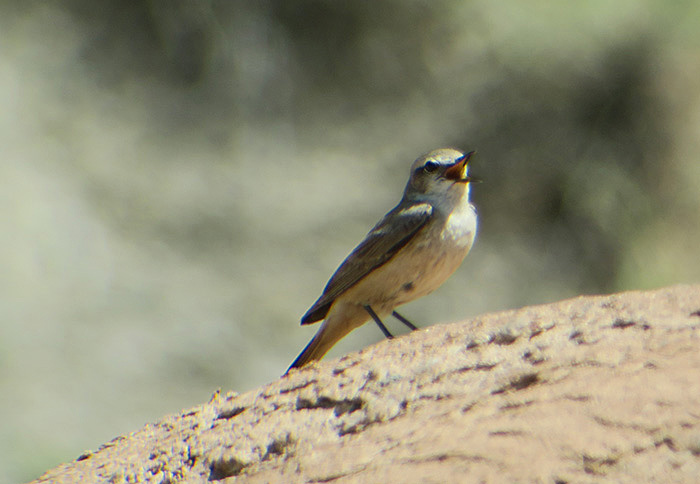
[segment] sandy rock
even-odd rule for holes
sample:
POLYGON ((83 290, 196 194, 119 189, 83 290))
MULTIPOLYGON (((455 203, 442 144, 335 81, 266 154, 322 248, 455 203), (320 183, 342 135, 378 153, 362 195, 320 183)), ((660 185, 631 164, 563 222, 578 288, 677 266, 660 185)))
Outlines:
POLYGON ((508 482, 583 483, 699 482, 700 478, 700 286, 679 286, 659 290, 580 298, 482 316, 462 323, 436 326, 369 347, 363 351, 305 368, 246 394, 215 395, 210 402, 150 424, 46 473, 35 482, 142 482, 155 483, 215 481, 257 483, 277 482, 390 483, 508 482))

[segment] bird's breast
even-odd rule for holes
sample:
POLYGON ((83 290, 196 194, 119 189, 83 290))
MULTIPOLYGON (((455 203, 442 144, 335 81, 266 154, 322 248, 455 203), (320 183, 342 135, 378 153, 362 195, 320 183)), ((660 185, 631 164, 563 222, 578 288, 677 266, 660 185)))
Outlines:
POLYGON ((477 217, 475 209, 472 205, 468 205, 463 209, 454 211, 447 216, 441 230, 440 237, 446 244, 453 244, 458 247, 470 248, 472 244, 477 231, 477 217))

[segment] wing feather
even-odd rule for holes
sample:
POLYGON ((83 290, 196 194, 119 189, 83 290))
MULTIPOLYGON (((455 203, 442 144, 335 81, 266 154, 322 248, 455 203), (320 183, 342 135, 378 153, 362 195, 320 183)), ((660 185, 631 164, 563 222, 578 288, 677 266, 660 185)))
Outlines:
POLYGON ((427 203, 421 203, 405 208, 398 206, 391 211, 368 233, 366 237, 351 253, 343 262, 333 275, 327 284, 321 296, 302 318, 302 324, 310 324, 324 319, 333 303, 338 297, 365 277, 374 269, 386 263, 420 231, 429 220, 433 212, 432 206, 427 203))

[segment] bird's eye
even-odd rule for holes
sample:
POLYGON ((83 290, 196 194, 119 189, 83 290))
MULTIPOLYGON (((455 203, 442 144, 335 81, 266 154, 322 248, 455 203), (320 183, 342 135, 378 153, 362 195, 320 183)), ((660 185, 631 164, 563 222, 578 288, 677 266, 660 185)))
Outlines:
POLYGON ((431 173, 435 172, 438 168, 438 163, 431 161, 427 161, 423 167, 423 170, 427 173, 431 173))

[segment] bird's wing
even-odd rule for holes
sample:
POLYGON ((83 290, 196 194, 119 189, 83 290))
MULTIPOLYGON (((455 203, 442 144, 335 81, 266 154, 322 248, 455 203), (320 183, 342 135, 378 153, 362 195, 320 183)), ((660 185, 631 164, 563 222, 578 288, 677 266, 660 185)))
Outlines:
POLYGON ((332 304, 339 296, 366 276, 374 269, 384 264, 389 260, 414 237, 429 220, 433 212, 432 206, 427 203, 420 203, 405 208, 398 206, 391 211, 370 231, 366 237, 343 262, 333 275, 326 286, 322 295, 306 313, 302 318, 302 324, 310 324, 325 318, 332 304))

